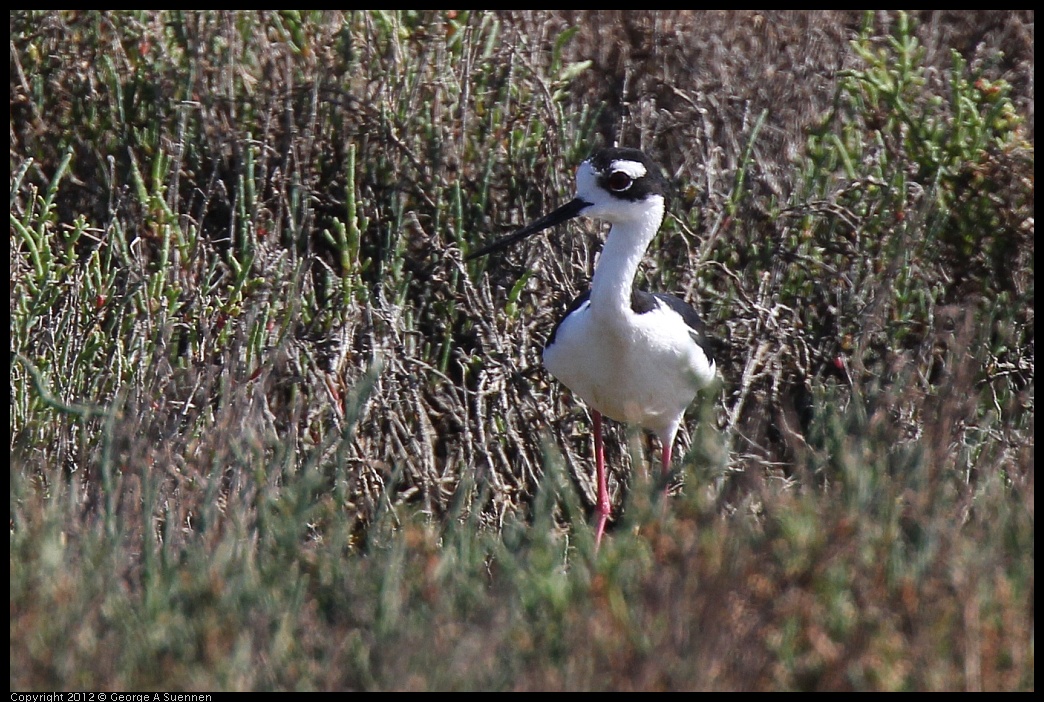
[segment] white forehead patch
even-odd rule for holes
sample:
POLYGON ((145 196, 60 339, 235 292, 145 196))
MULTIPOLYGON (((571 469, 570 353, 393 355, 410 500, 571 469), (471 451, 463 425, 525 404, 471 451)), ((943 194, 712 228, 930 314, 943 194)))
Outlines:
POLYGON ((581 165, 578 169, 576 175, 577 188, 578 192, 590 192, 595 185, 596 173, 593 164, 588 160, 581 163, 581 165))
POLYGON ((612 162, 610 170, 614 172, 619 171, 624 173, 634 180, 644 177, 647 173, 647 169, 641 162, 629 160, 616 160, 612 162))

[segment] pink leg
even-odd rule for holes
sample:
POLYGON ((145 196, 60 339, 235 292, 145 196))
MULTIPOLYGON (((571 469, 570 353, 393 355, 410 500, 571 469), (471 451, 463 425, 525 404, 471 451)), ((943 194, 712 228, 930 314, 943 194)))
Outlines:
POLYGON ((664 497, 669 496, 669 479, 671 467, 672 452, 673 436, 669 440, 661 441, 662 447, 662 477, 664 484, 664 497))
POLYGON ((598 486, 598 499, 596 509, 598 516, 596 531, 596 549, 600 544, 611 509, 608 493, 605 468, 602 429, 602 415, 598 412, 592 409, 596 467, 598 486))

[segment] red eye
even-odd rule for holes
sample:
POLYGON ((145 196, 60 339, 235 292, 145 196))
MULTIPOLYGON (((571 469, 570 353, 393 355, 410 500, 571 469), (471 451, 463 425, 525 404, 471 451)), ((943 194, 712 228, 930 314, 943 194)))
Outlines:
POLYGON ((610 189, 615 192, 621 192, 626 190, 631 187, 633 181, 631 177, 622 171, 614 171, 609 177, 607 183, 610 189))

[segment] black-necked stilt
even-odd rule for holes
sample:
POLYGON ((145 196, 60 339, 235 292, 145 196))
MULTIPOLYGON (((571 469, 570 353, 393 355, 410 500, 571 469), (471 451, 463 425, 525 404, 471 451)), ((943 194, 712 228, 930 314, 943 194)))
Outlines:
POLYGON ((595 270, 590 290, 575 299, 549 336, 542 357, 549 372, 592 407, 598 488, 596 543, 600 543, 611 510, 607 487, 601 424, 602 414, 618 421, 636 424, 654 433, 661 440, 663 472, 666 480, 670 467, 673 441, 686 409, 699 390, 711 384, 717 372, 702 320, 693 308, 677 296, 639 291, 632 286, 642 257, 662 223, 665 211, 665 182, 657 166, 644 153, 635 149, 609 148, 598 150, 578 167, 576 198, 526 227, 471 254, 469 259, 486 255, 579 215, 606 221, 612 225, 595 270))

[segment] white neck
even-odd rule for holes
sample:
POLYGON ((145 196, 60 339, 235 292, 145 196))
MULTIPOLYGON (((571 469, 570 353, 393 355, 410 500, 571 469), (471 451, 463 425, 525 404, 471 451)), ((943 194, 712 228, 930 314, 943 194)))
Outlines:
POLYGON ((590 298, 592 314, 605 315, 607 319, 625 319, 630 310, 633 281, 645 252, 659 228, 664 215, 664 200, 658 197, 648 201, 640 217, 615 222, 612 226, 595 268, 590 298))

